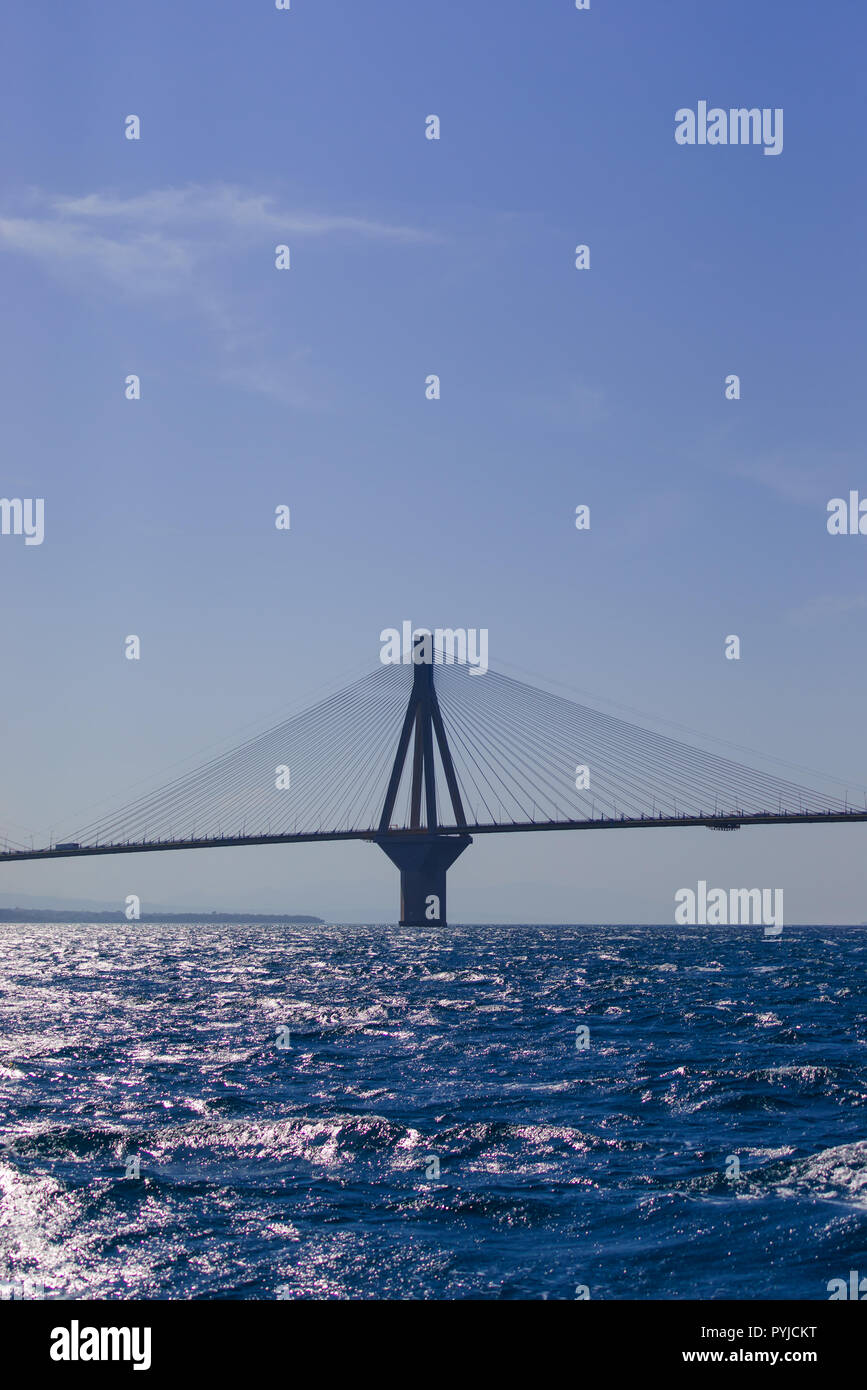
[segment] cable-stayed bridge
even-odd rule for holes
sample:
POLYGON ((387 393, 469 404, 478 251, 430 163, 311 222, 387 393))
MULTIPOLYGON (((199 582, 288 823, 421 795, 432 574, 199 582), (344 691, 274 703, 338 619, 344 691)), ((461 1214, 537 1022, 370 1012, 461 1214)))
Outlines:
POLYGON ((42 848, 5 846, 0 862, 252 845, 361 840, 378 844, 401 871, 401 924, 446 923, 446 870, 478 834, 601 829, 636 829, 695 826, 727 831, 750 825, 867 821, 867 809, 703 750, 500 674, 453 662, 424 644, 418 637, 405 663, 384 665, 330 697, 162 787, 42 848))

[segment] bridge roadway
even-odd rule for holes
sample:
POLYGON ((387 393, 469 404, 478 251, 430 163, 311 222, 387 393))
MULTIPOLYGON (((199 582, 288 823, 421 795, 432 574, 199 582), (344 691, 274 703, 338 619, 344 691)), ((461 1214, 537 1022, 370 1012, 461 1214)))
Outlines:
POLYGON ((860 822, 867 821, 867 811, 850 811, 759 813, 740 815, 629 817, 552 821, 473 824, 446 826, 438 824, 434 833, 422 828, 376 829, 277 834, 228 836, 115 843, 0 851, 0 862, 82 857, 101 855, 282 844, 351 841, 411 843, 421 840, 446 840, 452 836, 570 830, 668 828, 705 828, 723 831, 754 825, 782 825, 860 822))

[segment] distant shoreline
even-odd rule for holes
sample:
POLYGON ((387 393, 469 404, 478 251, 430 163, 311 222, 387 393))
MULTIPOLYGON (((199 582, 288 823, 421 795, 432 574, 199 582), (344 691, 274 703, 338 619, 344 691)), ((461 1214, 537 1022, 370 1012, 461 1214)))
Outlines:
POLYGON ((87 923, 126 924, 131 925, 135 922, 147 924, 162 923, 187 924, 226 924, 237 922, 268 924, 324 925, 324 919, 308 915, 254 914, 241 912, 233 913, 174 913, 142 914, 139 918, 128 919, 122 911, 100 911, 88 912, 79 910, 65 911, 30 907, 25 909, 11 908, 0 908, 0 923, 87 923))
MULTIPOLYGON (((235 924, 281 925, 326 925, 326 920, 312 915, 233 912, 191 913, 168 912, 143 914, 138 918, 128 919, 122 911, 97 911, 44 909, 32 908, 0 908, 0 925, 16 923, 131 925, 172 924, 230 925, 235 924)), ((505 929, 584 928, 627 931, 666 930, 673 926, 672 922, 491 922, 469 921, 449 924, 456 928, 496 927, 505 929)), ((786 925, 780 941, 789 930, 864 930, 867 923, 837 923, 793 922, 786 925)), ((720 924, 709 928, 683 927, 683 935, 707 929, 718 933, 760 930, 757 924, 720 924)), ((398 923, 381 921, 336 922, 330 918, 331 926, 361 927, 375 925, 396 927, 398 923)))

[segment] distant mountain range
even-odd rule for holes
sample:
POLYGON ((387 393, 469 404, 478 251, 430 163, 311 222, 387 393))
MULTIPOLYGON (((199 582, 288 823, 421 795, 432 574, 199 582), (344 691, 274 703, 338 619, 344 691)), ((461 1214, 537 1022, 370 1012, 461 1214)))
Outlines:
POLYGON ((37 899, 29 895, 0 894, 0 922, 25 922, 116 923, 136 920, 142 923, 209 923, 216 924, 238 922, 321 925, 324 920, 316 916, 303 914, 255 913, 240 910, 232 912, 186 911, 154 904, 154 911, 142 914, 138 919, 127 919, 124 908, 101 901, 51 898, 37 899))
POLYGON ((55 923, 148 924, 163 923, 220 924, 238 923, 323 925, 323 918, 307 915, 261 914, 243 913, 176 913, 142 914, 139 918, 127 919, 122 910, 107 912, 60 911, 49 909, 15 907, 17 908, 0 908, 0 923, 34 923, 38 922, 55 923))

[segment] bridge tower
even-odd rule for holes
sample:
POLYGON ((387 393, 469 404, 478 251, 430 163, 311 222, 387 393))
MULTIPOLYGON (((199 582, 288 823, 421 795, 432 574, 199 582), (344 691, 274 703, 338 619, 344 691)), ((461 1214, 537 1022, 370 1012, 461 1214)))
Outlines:
POLYGON ((433 649, 429 634, 413 634, 413 684, 389 781, 376 842, 400 870, 401 899, 400 925, 419 926, 446 925, 446 871, 472 841, 470 834, 439 829, 434 748, 436 741, 457 828, 466 827, 466 819, 433 679, 433 649), (409 830, 395 831, 389 827, 407 758, 411 737, 413 742, 409 830), (422 660, 426 640, 429 644, 430 660, 422 660), (425 822, 422 826, 422 793, 425 799, 425 822))

